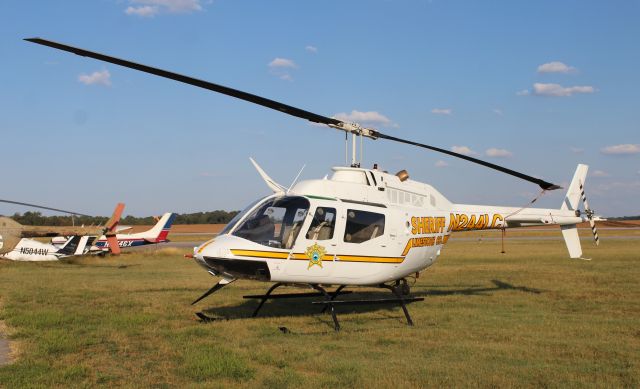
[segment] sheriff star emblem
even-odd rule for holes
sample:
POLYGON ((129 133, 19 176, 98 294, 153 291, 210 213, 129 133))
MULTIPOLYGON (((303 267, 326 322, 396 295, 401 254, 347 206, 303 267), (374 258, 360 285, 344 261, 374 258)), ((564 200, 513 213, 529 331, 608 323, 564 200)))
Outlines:
POLYGON ((326 249, 322 246, 321 246, 316 243, 312 244, 314 245, 308 247, 305 253, 309 260, 308 269, 310 269, 313 265, 317 265, 322 268, 322 258, 326 253, 326 249))

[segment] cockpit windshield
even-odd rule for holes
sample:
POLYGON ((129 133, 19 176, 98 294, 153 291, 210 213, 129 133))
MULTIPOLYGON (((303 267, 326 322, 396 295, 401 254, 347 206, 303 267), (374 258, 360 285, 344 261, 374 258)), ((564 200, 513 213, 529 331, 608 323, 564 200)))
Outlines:
POLYGON ((269 199, 262 204, 243 220, 234 231, 233 235, 267 246, 285 249, 291 249, 299 233, 310 206, 309 201, 302 197, 294 197, 290 196, 269 199))
POLYGON ((241 219, 258 203, 264 200, 264 198, 259 199, 254 201, 244 209, 240 212, 235 215, 227 224, 224 228, 219 234, 219 235, 223 235, 229 233, 237 223, 240 219, 241 219))

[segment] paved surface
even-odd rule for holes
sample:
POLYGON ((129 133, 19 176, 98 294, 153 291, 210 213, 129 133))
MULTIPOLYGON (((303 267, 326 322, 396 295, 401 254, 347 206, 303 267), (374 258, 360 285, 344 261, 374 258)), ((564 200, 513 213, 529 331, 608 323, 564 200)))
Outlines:
POLYGON ((8 363, 9 361, 9 351, 10 353, 9 343, 3 336, 3 334, 0 334, 0 366, 8 363))

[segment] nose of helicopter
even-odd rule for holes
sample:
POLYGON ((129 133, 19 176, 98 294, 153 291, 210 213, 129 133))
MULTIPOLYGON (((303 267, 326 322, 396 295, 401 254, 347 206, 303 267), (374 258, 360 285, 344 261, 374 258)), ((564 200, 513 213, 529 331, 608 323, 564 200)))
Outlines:
POLYGON ((209 267, 206 262, 204 258, 214 256, 214 253, 218 251, 214 246, 215 238, 207 241, 198 246, 194 247, 193 252, 192 258, 195 259, 198 264, 205 268, 209 270, 209 267))
POLYGON ((235 256, 232 252, 232 248, 237 247, 242 247, 244 239, 233 236, 226 235, 222 235, 203 243, 199 246, 194 248, 193 257, 198 264, 214 275, 218 275, 227 278, 240 278, 264 280, 270 280, 270 273, 268 265, 264 259, 257 260, 239 257, 235 256))

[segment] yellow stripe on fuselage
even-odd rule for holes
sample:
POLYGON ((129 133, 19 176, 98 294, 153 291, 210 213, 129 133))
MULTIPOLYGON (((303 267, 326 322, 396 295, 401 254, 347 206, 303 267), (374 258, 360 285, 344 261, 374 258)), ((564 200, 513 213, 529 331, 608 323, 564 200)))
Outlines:
POLYGON ((388 263, 400 263, 404 261, 404 257, 384 257, 362 256, 338 255, 339 261, 354 262, 365 262, 388 263))
POLYGON ((238 256, 257 257, 266 258, 287 259, 290 253, 287 252, 277 252, 267 251, 249 250, 245 250, 231 249, 232 254, 238 256))
MULTIPOLYGON (((238 256, 252 257, 267 258, 280 259, 309 260, 309 258, 303 253, 292 253, 290 258, 288 252, 261 251, 257 250, 249 250, 231 249, 231 254, 238 256)), ((351 262, 363 262, 386 263, 401 263, 405 259, 402 257, 387 257, 367 256, 337 255, 336 261, 351 262)), ((333 261, 335 255, 324 255, 322 259, 325 261, 333 261)))

